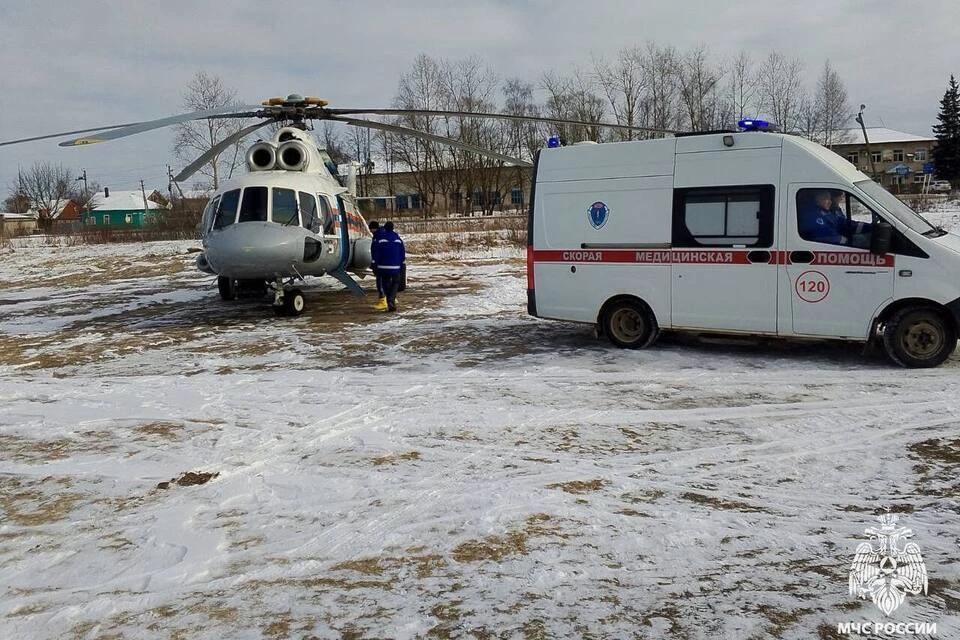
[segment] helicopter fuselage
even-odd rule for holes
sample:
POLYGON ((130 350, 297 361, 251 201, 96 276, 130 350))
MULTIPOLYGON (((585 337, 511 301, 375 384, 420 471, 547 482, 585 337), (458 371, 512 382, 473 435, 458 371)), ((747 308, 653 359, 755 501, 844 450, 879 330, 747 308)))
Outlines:
POLYGON ((211 197, 200 224, 204 250, 197 258, 197 265, 202 271, 230 279, 243 280, 275 281, 305 276, 342 275, 346 271, 365 272, 371 265, 370 247, 371 234, 348 192, 330 173, 319 150, 311 146, 301 131, 293 130, 297 135, 281 142, 278 138, 291 129, 281 129, 273 142, 257 142, 247 153, 249 173, 226 184, 211 197))

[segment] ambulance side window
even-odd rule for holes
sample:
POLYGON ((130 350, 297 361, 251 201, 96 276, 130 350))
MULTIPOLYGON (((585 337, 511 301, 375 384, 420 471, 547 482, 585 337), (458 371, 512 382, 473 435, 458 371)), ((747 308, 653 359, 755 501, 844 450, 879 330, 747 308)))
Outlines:
POLYGON ((672 244, 676 247, 770 247, 773 243, 774 200, 775 190, 773 185, 676 189, 674 193, 672 244))
POLYGON ((804 188, 797 191, 797 229, 801 238, 808 241, 826 244, 847 246, 864 249, 870 248, 873 225, 880 219, 870 208, 855 196, 845 191, 813 188, 804 188))

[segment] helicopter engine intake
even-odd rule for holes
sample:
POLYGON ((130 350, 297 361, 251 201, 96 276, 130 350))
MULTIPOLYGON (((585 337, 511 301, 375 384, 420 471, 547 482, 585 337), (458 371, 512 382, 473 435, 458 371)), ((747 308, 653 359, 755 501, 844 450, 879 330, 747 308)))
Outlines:
POLYGON ((281 144, 276 151, 276 165, 280 168, 291 171, 303 171, 309 166, 309 153, 307 148, 304 143, 298 140, 290 140, 281 144))
POLYGON ((277 161, 277 148, 271 143, 262 141, 254 144, 247 150, 246 157, 247 165, 251 171, 264 171, 274 169, 277 161))

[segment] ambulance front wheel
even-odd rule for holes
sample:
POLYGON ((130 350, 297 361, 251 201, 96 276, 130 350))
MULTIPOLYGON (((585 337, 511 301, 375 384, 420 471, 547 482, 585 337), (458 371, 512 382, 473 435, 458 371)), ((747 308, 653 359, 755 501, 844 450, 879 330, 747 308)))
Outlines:
POLYGON ((602 316, 602 327, 604 332, 613 344, 622 348, 643 348, 652 344, 658 335, 659 329, 653 313, 645 303, 634 299, 615 300, 607 305, 602 316))
POLYGON ((883 342, 886 353, 894 362, 902 366, 915 368, 932 367, 942 364, 953 352, 957 344, 957 332, 951 320, 944 314, 935 309, 920 307, 908 307, 895 313, 886 324, 883 334, 883 342))

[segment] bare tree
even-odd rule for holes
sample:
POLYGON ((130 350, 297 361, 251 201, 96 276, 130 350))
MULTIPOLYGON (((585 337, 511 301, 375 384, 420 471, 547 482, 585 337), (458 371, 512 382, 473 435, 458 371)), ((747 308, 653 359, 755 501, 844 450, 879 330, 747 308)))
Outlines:
POLYGON ((45 163, 37 163, 19 173, 16 195, 19 199, 25 199, 37 213, 39 226, 47 231, 51 230, 59 211, 72 199, 79 202, 83 199, 76 187, 75 173, 61 164, 45 163))
POLYGON ((677 50, 669 46, 662 48, 650 41, 645 47, 643 59, 643 67, 646 80, 646 87, 642 106, 644 126, 660 129, 675 129, 679 128, 681 118, 679 97, 680 89, 677 81, 679 64, 677 50))
POLYGON ((805 95, 801 98, 797 111, 797 115, 793 131, 811 140, 818 140, 821 124, 821 118, 815 100, 809 96, 805 95))
MULTIPOLYGON (((182 123, 176 126, 173 149, 177 158, 186 163, 192 162, 195 158, 205 153, 221 141, 240 130, 247 122, 242 119, 213 118, 182 123)), ((210 75, 200 70, 187 85, 183 97, 182 105, 185 110, 198 111, 230 106, 238 104, 235 92, 225 87, 219 77, 210 75)), ((230 148, 212 157, 199 173, 208 178, 213 189, 217 189, 222 179, 231 177, 234 171, 242 161, 241 140, 230 148)))
POLYGON ((725 110, 718 90, 723 74, 722 70, 713 67, 709 61, 711 57, 706 47, 701 45, 681 58, 677 67, 677 72, 681 98, 686 110, 687 123, 691 131, 703 131, 721 128, 725 110))
POLYGON ((814 103, 818 119, 815 140, 826 146, 846 142, 850 136, 846 126, 853 115, 853 111, 849 103, 846 90, 842 81, 827 59, 825 63, 821 74, 818 80, 814 103))
POLYGON ((735 118, 739 120, 748 117, 754 117, 759 113, 758 97, 757 74, 755 70, 749 52, 741 51, 731 60, 729 72, 729 92, 735 118))
MULTIPOLYGON (((644 74, 643 51, 637 47, 628 47, 618 51, 616 60, 611 64, 601 59, 595 59, 593 63, 595 76, 606 98, 616 122, 627 126, 639 125, 642 114, 641 109, 646 82, 644 74)), ((615 139, 630 140, 636 138, 636 132, 616 130, 612 135, 615 139)))
MULTIPOLYGON (((514 121, 509 123, 510 134, 509 143, 509 153, 528 160, 532 160, 538 149, 542 147, 548 136, 547 126, 543 123, 532 121, 514 121)), ((503 113, 520 116, 540 117, 543 112, 534 99, 534 85, 518 79, 508 79, 503 86, 504 104, 503 113)))
MULTIPOLYGON (((444 167, 443 156, 445 149, 436 142, 408 136, 391 136, 391 161, 399 163, 411 171, 414 185, 421 197, 425 214, 433 208, 432 194, 439 193, 439 176, 444 167)), ((398 91, 394 101, 394 108, 432 110, 444 109, 447 103, 444 99, 443 63, 421 53, 415 60, 410 71, 402 75, 398 85, 398 91)), ((437 135, 444 135, 434 120, 427 116, 408 114, 394 118, 395 124, 437 135)))
MULTIPOLYGON (((552 71, 545 73, 541 80, 541 88, 547 92, 547 99, 544 107, 545 115, 560 119, 566 119, 598 124, 603 121, 604 111, 604 100, 597 94, 591 78, 579 69, 575 69, 573 77, 562 77, 552 71)), ((558 134, 563 139, 569 141, 590 141, 601 142, 604 128, 597 126, 557 125, 558 134)))
POLYGON ((373 145, 374 136, 371 128, 359 127, 348 127, 346 135, 345 149, 349 149, 349 155, 360 163, 358 178, 358 196, 368 196, 367 190, 369 182, 369 176, 373 171, 376 164, 372 158, 373 154, 373 145))
POLYGON ((339 165, 350 161, 356 157, 352 155, 349 143, 344 141, 334 128, 330 122, 324 122, 318 137, 318 141, 320 145, 327 153, 333 162, 339 165))
POLYGON ((28 196, 22 190, 19 184, 15 183, 10 186, 9 195, 3 202, 3 211, 8 212, 22 214, 26 213, 31 208, 31 202, 28 196))
MULTIPOLYGON (((488 213, 503 199, 503 163, 474 153, 449 147, 445 154, 448 170, 443 172, 443 188, 447 194, 458 193, 462 187, 469 193, 481 193, 479 206, 488 213)), ((459 111, 472 112, 489 112, 498 110, 493 102, 499 83, 497 75, 476 57, 472 57, 444 65, 444 98, 448 108, 459 111)), ((445 136, 479 147, 509 154, 509 128, 504 123, 482 118, 459 117, 444 119, 445 136)))
POLYGON ((761 106, 783 131, 793 131, 796 127, 803 89, 801 76, 803 67, 800 59, 788 60, 780 52, 771 52, 761 65, 758 80, 761 106))
MULTIPOLYGON (((533 160, 538 149, 542 148, 549 135, 547 124, 533 121, 514 121, 507 124, 510 153, 527 160, 533 160)), ((503 86, 504 102, 503 113, 521 116, 541 116, 542 110, 534 100, 534 86, 519 79, 508 79, 503 86)), ((524 186, 525 178, 529 173, 519 166, 512 170, 513 185, 521 190, 521 194, 525 192, 524 186)), ((522 199, 519 205, 524 206, 522 199)))

